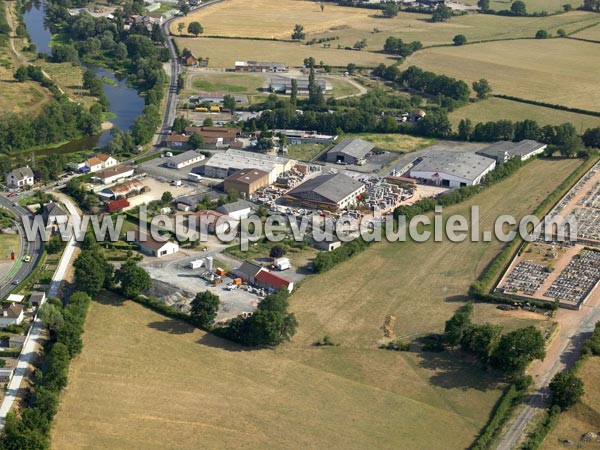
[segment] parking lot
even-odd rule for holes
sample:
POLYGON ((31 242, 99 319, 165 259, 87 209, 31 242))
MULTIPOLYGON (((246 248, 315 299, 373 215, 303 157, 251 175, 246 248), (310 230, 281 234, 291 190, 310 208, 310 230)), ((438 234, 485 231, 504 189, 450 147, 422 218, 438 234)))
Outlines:
POLYGON ((234 280, 224 276, 220 285, 214 285, 200 277, 207 268, 192 269, 190 265, 191 261, 211 255, 216 259, 237 267, 239 263, 223 254, 211 250, 207 252, 198 252, 190 253, 186 256, 170 260, 153 259, 140 265, 150 274, 152 279, 160 282, 157 291, 165 294, 162 300, 171 305, 175 302, 177 309, 188 312, 185 304, 190 302, 196 294, 207 290, 219 296, 221 304, 216 321, 220 321, 232 318, 241 314, 255 311, 260 299, 256 293, 250 292, 244 287, 233 290, 226 289, 227 285, 234 280))
MULTIPOLYGON (((143 163, 139 165, 138 172, 144 172, 151 176, 163 181, 170 182, 176 180, 184 180, 188 179, 188 173, 192 172, 197 173, 197 169, 205 164, 206 160, 185 167, 181 169, 173 169, 164 166, 168 158, 159 157, 143 163)), ((165 149, 165 152, 170 150, 165 149)))

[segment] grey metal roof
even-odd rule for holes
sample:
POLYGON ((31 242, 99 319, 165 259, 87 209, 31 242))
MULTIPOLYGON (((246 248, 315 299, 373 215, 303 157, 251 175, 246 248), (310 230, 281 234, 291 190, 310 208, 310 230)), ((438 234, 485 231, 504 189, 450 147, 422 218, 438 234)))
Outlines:
POLYGON ((513 157, 517 156, 521 157, 526 156, 545 147, 547 145, 533 140, 524 140, 519 142, 503 141, 499 141, 484 148, 477 152, 478 154, 495 158, 499 155, 507 153, 509 157, 513 157))
POLYGON ((490 166, 495 164, 495 160, 474 153, 466 152, 442 151, 422 156, 422 161, 416 164, 411 170, 411 172, 441 172, 464 179, 473 181, 490 168, 490 166))
POLYGON ((365 141, 361 139, 355 138, 348 138, 343 140, 338 144, 334 147, 328 151, 328 154, 341 153, 351 156, 358 159, 363 158, 376 146, 370 142, 365 141))
POLYGON ((13 174, 15 178, 20 179, 21 179, 34 176, 33 170, 28 166, 25 167, 17 168, 9 172, 13 174))
POLYGON ((303 198, 307 197, 303 194, 314 193, 332 202, 337 203, 341 201, 365 185, 361 182, 341 173, 334 174, 324 174, 310 179, 288 192, 288 195, 303 198))
POLYGON ((223 205, 217 208, 216 211, 225 214, 229 214, 246 209, 255 207, 255 205, 245 200, 242 199, 235 202, 223 205))
POLYGON ((168 162, 170 163, 179 164, 193 159, 199 157, 200 157, 204 156, 194 150, 190 150, 183 153, 170 157, 168 162))
POLYGON ((254 278, 259 271, 263 270, 261 265, 245 260, 242 265, 234 270, 234 274, 241 274, 245 275, 250 278, 254 278))

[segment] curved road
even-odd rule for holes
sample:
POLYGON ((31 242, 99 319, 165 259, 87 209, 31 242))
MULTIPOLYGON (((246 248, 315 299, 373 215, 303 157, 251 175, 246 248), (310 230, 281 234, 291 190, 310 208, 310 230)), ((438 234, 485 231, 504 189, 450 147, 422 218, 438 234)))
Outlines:
POLYGON ((36 236, 36 240, 32 242, 27 241, 26 237, 23 231, 20 218, 26 216, 32 217, 28 210, 19 206, 14 206, 15 201, 19 201, 17 197, 13 199, 0 196, 0 206, 10 211, 18 218, 17 223, 19 227, 19 233, 21 240, 20 251, 15 260, 15 264, 19 265, 17 270, 13 274, 14 266, 9 278, 2 280, 0 288, 0 299, 5 298, 16 286, 12 284, 14 280, 22 281, 32 272, 39 262, 43 251, 43 243, 40 235, 36 236), (29 262, 23 262, 23 256, 28 255, 32 258, 29 262))

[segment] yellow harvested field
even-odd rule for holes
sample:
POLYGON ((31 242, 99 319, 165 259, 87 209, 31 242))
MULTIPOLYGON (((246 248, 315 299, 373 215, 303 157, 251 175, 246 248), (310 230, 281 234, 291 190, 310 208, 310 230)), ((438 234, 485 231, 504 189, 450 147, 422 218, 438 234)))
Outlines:
POLYGON ((598 83, 598 73, 600 69, 600 52, 597 44, 565 39, 552 39, 550 40, 522 40, 469 45, 460 47, 431 48, 418 52, 409 58, 405 65, 415 65, 428 70, 453 76, 470 82, 483 78, 488 79, 495 93, 511 95, 527 99, 546 102, 596 111, 600 111, 600 83, 598 83))
MULTIPOLYGON (((183 33, 187 33, 187 25, 192 21, 199 21, 203 26, 205 36, 252 37, 289 40, 296 24, 303 25, 307 40, 314 38, 335 37, 340 39, 327 42, 333 48, 339 45, 352 47, 356 41, 365 38, 368 42, 367 51, 381 51, 386 38, 391 35, 400 37, 406 41, 419 40, 425 45, 450 44, 455 34, 463 34, 471 41, 534 36, 537 30, 545 29, 554 34, 559 27, 569 32, 600 22, 600 18, 594 13, 579 11, 548 17, 524 17, 520 18, 490 15, 472 14, 456 17, 445 23, 433 23, 423 14, 401 12, 396 18, 384 19, 378 10, 338 6, 330 3, 325 3, 322 13, 318 3, 301 0, 257 0, 250 2, 239 0, 229 0, 222 3, 196 11, 174 22, 170 27, 172 34, 178 34, 178 23, 183 22, 185 26, 183 33)), ((312 48, 322 47, 322 44, 313 44, 312 48)))
POLYGON ((573 37, 577 38, 586 39, 594 41, 600 42, 600 25, 597 25, 590 28, 588 28, 584 30, 573 35, 573 37))
POLYGON ((549 433, 541 447, 542 450, 546 450, 563 449, 567 447, 560 442, 568 440, 574 443, 572 448, 585 449, 598 449, 598 442, 580 442, 582 436, 590 431, 596 433, 600 430, 600 390, 597 388, 600 383, 600 357, 591 357, 582 365, 578 371, 578 375, 583 379, 584 383, 585 394, 580 402, 567 411, 561 414, 557 423, 553 430, 549 433))
POLYGON ((453 111, 449 116, 455 130, 460 120, 464 118, 471 119, 473 123, 492 121, 503 119, 515 121, 521 121, 527 119, 535 120, 541 125, 555 125, 569 122, 575 125, 578 130, 584 131, 588 128, 592 128, 600 126, 600 117, 574 113, 512 101, 504 99, 491 97, 483 101, 479 101, 453 111))
POLYGON ((345 66, 351 62, 363 66, 375 66, 380 63, 391 64, 396 60, 383 54, 363 51, 339 50, 333 47, 328 49, 315 46, 307 46, 299 43, 255 40, 208 38, 176 38, 179 48, 187 48, 193 51, 196 55, 209 59, 209 67, 220 68, 233 68, 236 60, 266 60, 281 61, 291 66, 302 66, 304 59, 313 56, 317 62, 321 61, 332 66, 345 66))
MULTIPOLYGON (((396 315, 395 334, 409 340, 425 333, 441 331, 445 320, 455 311, 472 280, 501 248, 500 243, 430 243, 378 244, 327 273, 306 279, 291 298, 291 306, 301 325, 292 342, 274 349, 252 350, 241 348, 127 301, 105 296, 92 303, 85 328, 83 353, 71 364, 70 377, 52 431, 53 448, 62 450, 120 448, 137 449, 258 448, 333 448, 356 449, 372 448, 443 449, 468 447, 483 427, 504 385, 487 372, 451 353, 391 352, 377 349, 386 315, 396 315), (327 334, 340 346, 322 348, 311 345, 327 334)), ((447 214, 464 212, 469 205, 481 204, 483 228, 499 213, 520 215, 530 212, 580 164, 574 160, 535 160, 505 182, 497 184, 464 204, 448 209, 447 214)), ((476 304, 476 318, 503 323, 537 323, 545 318, 517 317, 485 305, 482 312, 476 304)))
POLYGON ((395 133, 360 133, 358 134, 347 134, 342 137, 346 138, 353 137, 362 139, 370 142, 376 145, 377 148, 386 151, 408 153, 425 147, 433 144, 435 139, 430 139, 395 133))

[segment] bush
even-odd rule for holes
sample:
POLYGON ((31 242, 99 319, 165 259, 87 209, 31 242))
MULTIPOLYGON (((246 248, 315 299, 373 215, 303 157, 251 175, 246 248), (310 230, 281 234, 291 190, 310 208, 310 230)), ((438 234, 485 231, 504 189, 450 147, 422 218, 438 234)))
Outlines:
POLYGON ((535 36, 536 39, 547 39, 549 36, 547 31, 545 30, 538 30, 535 36))

